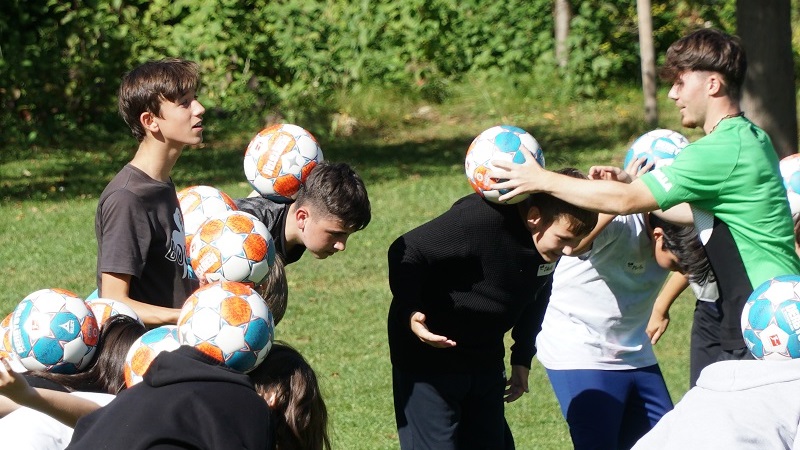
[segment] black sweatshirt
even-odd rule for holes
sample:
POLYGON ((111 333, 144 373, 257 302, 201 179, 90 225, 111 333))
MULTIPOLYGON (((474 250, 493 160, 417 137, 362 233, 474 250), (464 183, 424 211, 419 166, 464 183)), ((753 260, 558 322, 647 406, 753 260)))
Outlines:
POLYGON ((270 412, 264 399, 256 393, 248 376, 225 367, 192 347, 183 346, 173 352, 161 352, 154 360, 140 383, 122 392, 108 405, 80 419, 76 425, 69 449, 124 449, 128 450, 153 448, 212 449, 249 449, 268 450, 274 448, 273 430, 270 425, 270 412))
POLYGON ((510 328, 515 342, 511 348, 511 364, 529 367, 535 351, 534 340, 539 331, 549 297, 555 263, 546 263, 536 249, 517 206, 492 204, 473 194, 459 200, 447 212, 398 238, 389 248, 389 281, 393 296, 388 319, 389 346, 393 365, 400 370, 446 373, 473 373, 504 368, 504 335, 510 328), (445 336, 455 341, 457 347, 438 349, 421 342, 410 329, 409 318, 414 311, 423 312, 427 318, 426 324, 432 333, 445 336))

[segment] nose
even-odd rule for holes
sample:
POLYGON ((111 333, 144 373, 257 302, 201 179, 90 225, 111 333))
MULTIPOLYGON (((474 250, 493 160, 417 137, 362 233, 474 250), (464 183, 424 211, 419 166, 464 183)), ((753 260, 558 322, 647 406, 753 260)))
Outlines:
POLYGON ((562 252, 561 252, 563 256, 570 256, 572 253, 574 249, 574 247, 572 246, 565 246, 562 250, 562 252))
POLYGON ((338 240, 334 245, 334 249, 335 249, 338 251, 344 251, 346 248, 346 240, 338 240))
POLYGON ((196 99, 193 102, 194 110, 194 114, 197 116, 202 116, 205 112, 206 111, 203 105, 196 99))
POLYGON ((673 84, 668 94, 668 98, 669 98, 673 100, 677 100, 678 96, 677 93, 678 89, 677 88, 677 84, 673 84))

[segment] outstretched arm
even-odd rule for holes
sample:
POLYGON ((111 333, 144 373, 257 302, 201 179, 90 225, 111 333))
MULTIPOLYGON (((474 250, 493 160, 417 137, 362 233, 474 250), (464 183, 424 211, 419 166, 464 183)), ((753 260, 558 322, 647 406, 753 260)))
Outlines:
POLYGON ((629 184, 616 181, 578 179, 546 170, 539 165, 533 157, 523 152, 527 161, 521 164, 503 161, 491 161, 497 169, 488 174, 491 178, 508 180, 491 185, 491 189, 510 189, 510 191, 500 197, 501 202, 520 194, 542 192, 547 193, 582 208, 602 213, 622 215, 650 211, 660 208, 645 184, 638 179, 629 184))
POLYGON ((646 333, 651 340, 651 344, 655 345, 666 330, 670 322, 669 310, 674 302, 689 285, 687 278, 679 272, 674 272, 662 288, 654 303, 652 313, 646 328, 646 333))
POLYGON ((63 392, 34 388, 29 385, 23 376, 13 371, 10 366, 9 361, 3 357, 0 361, 0 394, 17 405, 28 407, 48 415, 70 427, 74 427, 80 418, 100 408, 100 405, 88 400, 63 392))

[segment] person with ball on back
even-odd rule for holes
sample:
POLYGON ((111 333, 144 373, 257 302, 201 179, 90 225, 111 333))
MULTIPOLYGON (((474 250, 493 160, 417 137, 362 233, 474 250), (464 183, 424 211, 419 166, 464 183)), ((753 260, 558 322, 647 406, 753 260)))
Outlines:
MULTIPOLYGON (((401 449, 501 449, 514 447, 513 438, 505 421, 503 403, 515 401, 528 390, 528 373, 535 350, 534 343, 550 293, 553 271, 560 256, 569 253, 596 224, 597 214, 574 206, 549 195, 537 194, 513 205, 494 204, 474 194, 459 199, 447 212, 397 238, 388 250, 389 282, 393 297, 388 316, 388 335, 393 374, 394 407, 401 449), (512 328, 511 376, 507 379, 504 364, 504 334, 512 328)), ((570 176, 584 176, 573 169, 567 169, 570 176)))
POLYGON ((668 95, 679 106, 683 125, 690 128, 701 127, 707 135, 685 147, 670 166, 658 168, 630 183, 620 183, 626 179, 624 172, 617 168, 605 168, 618 177, 618 181, 577 180, 544 170, 531 158, 521 166, 498 162, 490 176, 509 180, 495 184, 493 188, 510 190, 502 199, 523 193, 543 192, 591 210, 614 214, 623 214, 672 209, 665 213, 682 215, 684 224, 695 224, 716 277, 720 294, 718 305, 721 317, 719 337, 713 337, 721 347, 718 360, 751 358, 739 329, 739 319, 745 301, 754 288, 767 279, 788 273, 800 273, 800 260, 795 252, 793 226, 784 186, 778 170, 778 159, 768 134, 744 117, 740 105, 741 88, 747 67, 744 51, 738 39, 715 29, 700 29, 673 43, 667 51, 661 77, 674 83, 668 95))
POLYGON ((248 198, 234 199, 238 210, 252 214, 266 225, 275 242, 277 254, 287 265, 298 261, 306 250, 318 259, 324 259, 340 251, 344 251, 350 235, 365 228, 371 220, 371 208, 365 185, 360 177, 348 164, 321 162, 312 169, 304 183, 300 186, 296 200, 289 203, 279 203, 264 197, 255 191, 248 198))
POLYGON ((146 325, 150 327, 176 323, 181 306, 192 290, 186 259, 185 237, 182 216, 174 184, 170 176, 172 169, 186 146, 200 144, 203 139, 202 117, 205 110, 195 97, 199 82, 197 63, 178 59, 166 59, 144 63, 124 75, 119 91, 119 112, 140 144, 133 159, 114 177, 101 194, 96 211, 95 230, 98 245, 97 268, 97 283, 100 297, 121 301, 131 306, 146 325))

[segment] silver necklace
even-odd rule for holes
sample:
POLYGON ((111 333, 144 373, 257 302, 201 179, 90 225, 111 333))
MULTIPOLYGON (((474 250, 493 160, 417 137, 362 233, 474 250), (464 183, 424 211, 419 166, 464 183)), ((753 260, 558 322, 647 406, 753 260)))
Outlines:
POLYGON ((733 114, 729 114, 721 118, 714 126, 709 133, 709 134, 713 132, 723 120, 732 118, 744 116, 744 112, 740 110, 740 112, 733 114))

